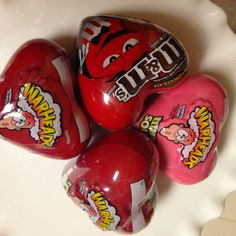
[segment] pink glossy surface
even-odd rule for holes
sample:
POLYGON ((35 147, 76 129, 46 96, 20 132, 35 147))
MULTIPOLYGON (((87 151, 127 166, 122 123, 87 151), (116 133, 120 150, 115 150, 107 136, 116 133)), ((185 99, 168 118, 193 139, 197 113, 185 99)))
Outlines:
POLYGON ((228 107, 228 101, 226 93, 219 83, 207 76, 201 75, 187 77, 183 83, 177 87, 165 93, 158 95, 148 108, 143 113, 136 125, 140 130, 148 135, 156 144, 160 152, 160 167, 163 172, 172 179, 177 182, 185 184, 191 184, 196 183, 206 178, 210 173, 215 165, 217 153, 216 152, 220 137, 220 129, 227 115, 228 107))
POLYGON ((115 230, 123 232, 137 232, 146 226, 149 222, 153 214, 156 195, 156 189, 155 180, 159 166, 159 154, 154 144, 149 139, 139 132, 120 130, 105 137, 99 140, 89 148, 77 159, 76 163, 70 163, 64 171, 62 179, 63 185, 69 196, 77 205, 87 212, 90 218, 96 226, 103 230, 115 230))

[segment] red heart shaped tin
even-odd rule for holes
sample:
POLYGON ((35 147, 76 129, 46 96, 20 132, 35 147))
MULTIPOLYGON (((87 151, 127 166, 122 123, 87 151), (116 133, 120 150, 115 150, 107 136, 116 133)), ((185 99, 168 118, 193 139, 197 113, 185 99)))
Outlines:
POLYGON ((85 211, 96 226, 103 230, 116 230, 122 232, 136 232, 144 228, 150 221, 153 214, 156 196, 156 185, 155 181, 159 166, 159 154, 153 142, 140 132, 121 130, 110 134, 99 140, 90 147, 77 159, 75 163, 69 163, 65 169, 62 178, 62 182, 65 189, 70 198, 81 208, 85 211))
POLYGON ((147 96, 156 92, 164 91, 180 83, 187 70, 187 56, 186 52, 178 40, 172 35, 163 29, 147 21, 128 17, 102 16, 96 17, 88 17, 82 23, 78 41, 79 69, 78 81, 83 100, 88 111, 94 120, 102 126, 109 129, 116 130, 129 126, 137 117, 143 109, 143 104, 147 96))
POLYGON ((77 156, 87 143, 90 136, 89 125, 87 118, 82 111, 77 105, 73 95, 72 83, 73 75, 68 58, 64 50, 58 45, 50 41, 41 39, 36 39, 27 42, 21 46, 10 60, 0 78, 0 133, 5 139, 32 150, 33 151, 57 159, 65 159, 77 156))

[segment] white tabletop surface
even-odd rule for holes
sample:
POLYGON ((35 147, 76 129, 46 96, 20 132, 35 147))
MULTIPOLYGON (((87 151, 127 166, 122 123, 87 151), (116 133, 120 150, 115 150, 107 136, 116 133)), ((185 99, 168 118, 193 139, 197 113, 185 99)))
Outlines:
MULTIPOLYGON (((186 186, 173 183, 161 175, 158 176, 159 198, 154 216, 149 226, 136 235, 145 236, 199 236, 203 225, 209 220, 218 216, 222 211, 224 198, 232 191, 236 189, 236 157, 235 153, 236 141, 235 137, 236 127, 236 37, 227 25, 226 18, 222 10, 207 0, 158 0, 85 0, 0 0, 0 72, 4 68, 12 53, 24 42, 33 38, 48 38, 56 41, 66 48, 73 55, 75 47, 75 40, 81 20, 86 16, 104 14, 116 14, 134 16, 147 19, 169 30, 179 38, 188 51, 190 59, 189 74, 206 73, 213 76, 222 83, 228 93, 230 101, 230 110, 228 118, 222 131, 222 138, 219 148, 219 155, 217 165, 209 178, 198 184, 191 186, 186 186)), ((97 236, 106 234, 92 224, 84 212, 75 206, 66 195, 62 187, 60 178, 63 168, 67 161, 56 161, 30 153, 3 140, 0 141, 0 236, 75 236, 82 235, 97 236)), ((107 236, 118 234, 114 232, 107 232, 107 236)))

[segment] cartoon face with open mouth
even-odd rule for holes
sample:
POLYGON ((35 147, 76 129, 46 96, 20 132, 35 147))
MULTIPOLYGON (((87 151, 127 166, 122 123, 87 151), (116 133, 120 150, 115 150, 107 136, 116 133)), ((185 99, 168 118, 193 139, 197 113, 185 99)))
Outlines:
POLYGON ((103 17, 93 17, 84 22, 81 35, 82 40, 79 52, 80 59, 80 63, 84 61, 83 68, 84 74, 89 78, 95 78, 97 79, 106 77, 108 79, 113 79, 119 74, 128 70, 136 63, 143 58, 144 54, 151 50, 151 44, 164 33, 158 30, 152 25, 144 21, 140 24, 134 21, 129 20, 125 20, 121 18, 103 17), (150 29, 147 34, 147 28, 150 29), (82 54, 84 57, 82 60, 82 54))
POLYGON ((17 111, 14 110, 10 112, 5 114, 0 120, 0 128, 5 128, 11 130, 18 130, 27 129, 31 129, 35 124, 34 116, 31 114, 22 110, 18 109, 17 111))
POLYGON ((169 140, 177 144, 181 143, 182 144, 186 146, 192 144, 196 136, 194 132, 191 128, 183 126, 185 125, 183 124, 172 124, 167 127, 165 127, 160 130, 160 134, 165 137, 169 140))

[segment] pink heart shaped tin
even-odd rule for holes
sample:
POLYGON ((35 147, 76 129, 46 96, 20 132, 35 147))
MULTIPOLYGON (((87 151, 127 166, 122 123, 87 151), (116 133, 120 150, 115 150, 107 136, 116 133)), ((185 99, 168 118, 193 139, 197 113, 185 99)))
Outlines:
POLYGON ((200 181, 204 179, 209 175, 213 168, 216 160, 217 152, 217 148, 220 138, 220 130, 228 113, 228 98, 222 86, 216 81, 208 76, 202 75, 193 76, 187 77, 184 83, 158 96, 152 101, 150 105, 144 112, 136 124, 140 131, 146 133, 155 142, 160 151, 160 167, 163 172, 172 179, 177 182, 185 184, 192 184, 200 181))

